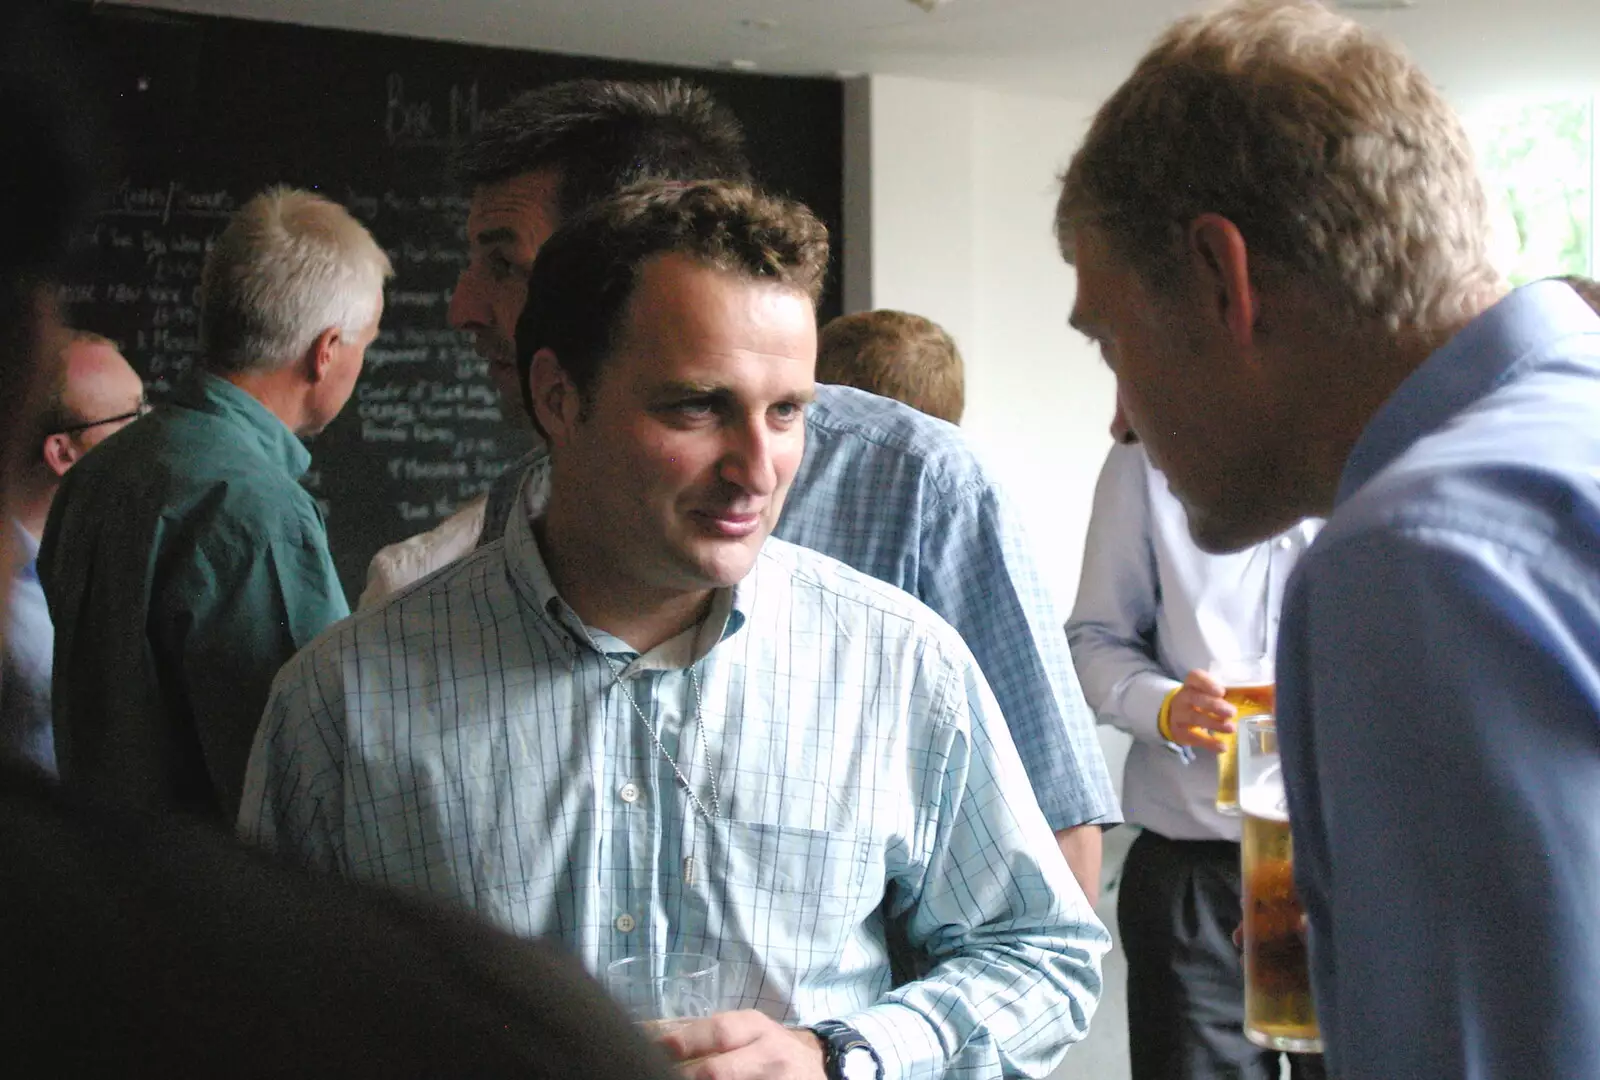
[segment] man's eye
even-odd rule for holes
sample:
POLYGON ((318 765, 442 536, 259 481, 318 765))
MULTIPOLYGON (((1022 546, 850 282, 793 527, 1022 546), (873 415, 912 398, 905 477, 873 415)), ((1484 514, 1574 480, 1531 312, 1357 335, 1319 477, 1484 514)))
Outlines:
POLYGON ((774 417, 782 421, 792 421, 801 417, 804 411, 804 405, 790 401, 773 406, 772 411, 774 417))
POLYGON ((521 276, 520 268, 503 254, 494 251, 487 258, 487 264, 491 275, 498 280, 509 280, 521 276))

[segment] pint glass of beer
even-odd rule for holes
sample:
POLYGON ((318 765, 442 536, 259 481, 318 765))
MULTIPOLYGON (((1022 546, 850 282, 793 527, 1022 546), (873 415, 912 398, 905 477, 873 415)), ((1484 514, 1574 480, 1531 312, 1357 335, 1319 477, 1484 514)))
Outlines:
POLYGON ((1207 672, 1225 687, 1224 699, 1238 710, 1235 717, 1236 733, 1218 735, 1221 746, 1218 752, 1218 791, 1215 805, 1219 813, 1236 816, 1240 813, 1237 730, 1249 716, 1273 713, 1275 705, 1273 661, 1269 656, 1258 655, 1213 663, 1207 672))
POLYGON ((1311 993, 1303 914, 1293 882, 1292 845, 1273 715, 1265 714, 1241 719, 1238 732, 1240 788, 1244 816, 1241 854, 1243 886, 1243 936, 1245 979, 1245 1032, 1250 1041, 1267 1049, 1297 1053, 1321 1053, 1322 1046, 1311 993))

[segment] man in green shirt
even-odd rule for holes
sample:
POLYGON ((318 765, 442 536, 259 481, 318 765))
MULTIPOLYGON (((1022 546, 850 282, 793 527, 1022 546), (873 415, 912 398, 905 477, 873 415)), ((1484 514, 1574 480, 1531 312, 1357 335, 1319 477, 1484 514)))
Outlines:
POLYGON ((228 822, 236 815, 240 782, 272 679, 285 660, 349 610, 330 558, 321 511, 299 482, 311 459, 299 438, 319 432, 345 406, 378 328, 389 262, 367 231, 340 207, 310 193, 280 188, 260 194, 241 208, 206 257, 201 296, 202 364, 152 416, 110 439, 67 476, 52 507, 39 556, 39 573, 55 624, 54 725, 61 780, 143 806, 181 809, 228 822))

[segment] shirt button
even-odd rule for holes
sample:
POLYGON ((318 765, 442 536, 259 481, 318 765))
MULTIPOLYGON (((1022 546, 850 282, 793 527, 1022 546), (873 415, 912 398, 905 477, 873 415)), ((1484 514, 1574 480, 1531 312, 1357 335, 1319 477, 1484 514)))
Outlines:
POLYGON ((623 784, 619 790, 619 795, 624 802, 631 804, 637 801, 639 797, 639 790, 636 784, 630 781, 623 784))
POLYGON ((617 931, 624 933, 629 933, 634 929, 636 924, 634 919, 630 914, 624 913, 617 917, 614 924, 617 931))
POLYGON ((1279 548, 1286 551, 1294 545, 1291 539, 1287 537, 1279 538, 1278 544, 1279 548))

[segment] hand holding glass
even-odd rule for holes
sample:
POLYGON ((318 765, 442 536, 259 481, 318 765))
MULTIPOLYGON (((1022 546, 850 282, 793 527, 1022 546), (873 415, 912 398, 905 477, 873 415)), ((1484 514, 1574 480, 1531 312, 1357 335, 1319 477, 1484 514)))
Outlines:
POLYGON ((648 1038, 655 1039, 690 1021, 709 1017, 718 1011, 720 999, 719 967, 716 959, 701 954, 681 952, 664 952, 628 957, 611 963, 606 970, 606 986, 611 995, 643 1030, 648 1038))
POLYGON ((1245 1032, 1250 1041, 1267 1049, 1298 1053, 1321 1053, 1322 1047, 1311 991, 1303 912, 1293 881, 1292 843, 1273 715, 1259 715, 1241 720, 1238 733, 1240 790, 1244 816, 1241 853, 1243 886, 1243 938, 1245 977, 1245 1032))
POLYGON ((1207 671, 1224 687, 1224 700, 1234 707, 1236 730, 1232 733, 1219 733, 1217 812, 1233 816, 1239 815, 1238 728, 1249 716, 1273 713, 1275 706, 1275 691, 1273 665, 1270 657, 1258 655, 1214 663, 1207 671))

